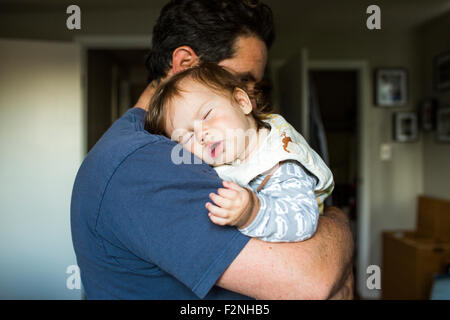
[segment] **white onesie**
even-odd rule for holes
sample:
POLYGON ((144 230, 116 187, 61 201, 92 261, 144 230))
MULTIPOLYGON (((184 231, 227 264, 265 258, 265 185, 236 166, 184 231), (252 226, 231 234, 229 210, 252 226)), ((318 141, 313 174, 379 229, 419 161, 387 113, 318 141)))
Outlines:
POLYGON ((219 166, 214 168, 218 174, 223 180, 232 181, 242 186, 251 188, 259 198, 260 204, 260 209, 257 216, 249 226, 239 231, 249 236, 272 242, 289 242, 306 240, 313 235, 317 227, 318 215, 323 209, 323 202, 332 192, 334 185, 332 173, 317 153, 310 147, 302 136, 280 115, 272 114, 265 121, 271 125, 270 132, 265 139, 245 162, 237 164, 219 166), (278 167, 261 190, 257 189, 271 170, 277 167, 278 167))

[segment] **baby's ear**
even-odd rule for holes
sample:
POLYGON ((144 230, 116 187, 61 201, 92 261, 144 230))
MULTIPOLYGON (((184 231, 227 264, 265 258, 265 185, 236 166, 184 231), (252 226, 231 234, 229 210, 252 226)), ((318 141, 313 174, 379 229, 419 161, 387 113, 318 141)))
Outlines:
POLYGON ((252 112, 253 106, 251 101, 248 95, 243 89, 239 88, 235 88, 233 93, 233 97, 236 102, 242 110, 246 115, 250 114, 252 112))

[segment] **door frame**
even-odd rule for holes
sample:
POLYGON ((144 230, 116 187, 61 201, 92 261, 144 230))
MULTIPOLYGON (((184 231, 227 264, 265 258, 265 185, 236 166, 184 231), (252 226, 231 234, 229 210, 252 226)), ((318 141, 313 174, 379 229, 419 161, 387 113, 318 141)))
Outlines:
POLYGON ((88 79, 87 75, 88 71, 87 58, 87 51, 93 49, 103 49, 107 50, 122 49, 150 49, 152 39, 152 35, 130 35, 122 36, 100 35, 86 35, 84 36, 80 36, 74 37, 74 42, 78 44, 80 48, 81 66, 81 81, 82 103, 82 120, 83 124, 82 133, 82 147, 84 151, 84 157, 87 153, 88 143, 88 121, 87 117, 88 111, 88 79))
POLYGON ((356 282, 358 294, 364 298, 379 298, 379 290, 369 290, 366 285, 367 274, 366 271, 369 265, 370 251, 370 156, 370 149, 369 124, 368 111, 370 107, 370 71, 368 62, 365 60, 310 60, 308 63, 308 71, 357 71, 358 119, 358 124, 357 128, 358 142, 357 148, 358 160, 357 165, 358 169, 357 209, 357 222, 356 226, 357 240, 355 247, 357 251, 357 259, 356 263, 357 267, 356 282))

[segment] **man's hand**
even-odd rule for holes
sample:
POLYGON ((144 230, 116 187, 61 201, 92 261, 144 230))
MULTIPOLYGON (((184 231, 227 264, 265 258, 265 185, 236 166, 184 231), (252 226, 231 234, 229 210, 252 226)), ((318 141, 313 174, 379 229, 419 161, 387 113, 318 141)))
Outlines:
POLYGON ((241 187, 233 182, 223 181, 223 186, 226 188, 219 188, 217 194, 213 193, 209 195, 214 204, 210 203, 211 202, 206 203, 206 207, 209 211, 209 216, 212 222, 219 225, 231 225, 240 228, 249 224, 257 213, 259 209, 259 201, 252 191, 241 187))

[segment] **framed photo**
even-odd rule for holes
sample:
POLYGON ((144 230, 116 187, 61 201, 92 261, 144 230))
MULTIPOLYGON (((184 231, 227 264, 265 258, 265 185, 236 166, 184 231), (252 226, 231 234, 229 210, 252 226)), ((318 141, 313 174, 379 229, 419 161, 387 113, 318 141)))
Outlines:
POLYGON ((375 105, 382 107, 395 107, 404 106, 407 102, 407 87, 408 77, 407 70, 403 68, 381 68, 375 70, 375 105))
POLYGON ((434 72, 433 70, 434 76, 435 86, 436 90, 440 92, 450 90, 450 51, 441 54, 435 57, 434 62, 434 72))
POLYGON ((394 126, 393 130, 394 136, 394 140, 398 142, 412 142, 417 141, 419 136, 418 133, 418 124, 417 113, 413 112, 398 112, 394 114, 394 122, 393 120, 394 126))
POLYGON ((437 126, 436 137, 437 141, 450 143, 450 105, 449 107, 441 108, 437 110, 436 119, 437 117, 437 126))
POLYGON ((435 99, 429 98, 423 100, 420 105, 420 117, 421 129, 425 132, 429 132, 435 129, 436 119, 436 112, 437 102, 435 99))

